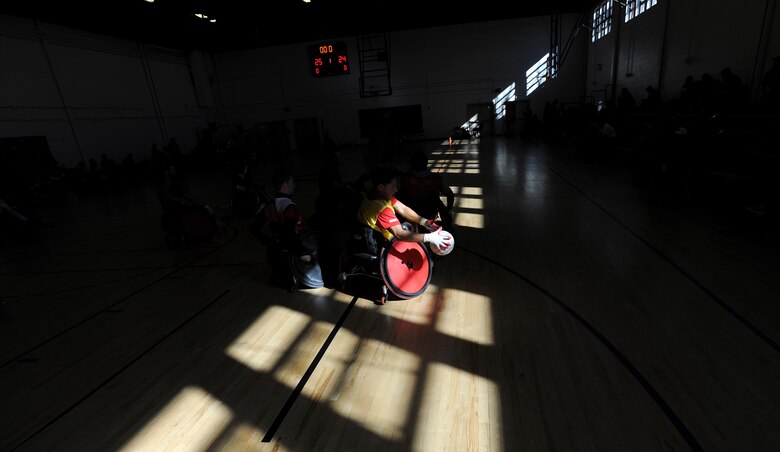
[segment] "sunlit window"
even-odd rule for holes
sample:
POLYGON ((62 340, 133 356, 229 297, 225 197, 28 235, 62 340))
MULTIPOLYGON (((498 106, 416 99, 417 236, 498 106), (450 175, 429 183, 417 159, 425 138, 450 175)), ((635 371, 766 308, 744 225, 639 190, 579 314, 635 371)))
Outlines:
POLYGON ((530 68, 526 72, 526 95, 529 95, 545 82, 557 75, 553 63, 554 59, 554 55, 547 53, 530 68))
POLYGON ((593 10, 592 32, 592 42, 593 42, 607 35, 611 30, 611 21, 613 0, 607 0, 593 10))
POLYGON ((506 114, 505 107, 506 102, 516 101, 516 96, 515 83, 513 82, 506 88, 497 96, 493 100, 494 108, 496 119, 500 119, 506 114))
POLYGON ((625 22, 627 22, 646 11, 648 9, 657 4, 657 0, 627 0, 625 8, 625 22))
POLYGON ((467 121, 461 125, 461 128, 467 130, 472 138, 478 138, 480 133, 480 128, 479 115, 475 114, 467 121))

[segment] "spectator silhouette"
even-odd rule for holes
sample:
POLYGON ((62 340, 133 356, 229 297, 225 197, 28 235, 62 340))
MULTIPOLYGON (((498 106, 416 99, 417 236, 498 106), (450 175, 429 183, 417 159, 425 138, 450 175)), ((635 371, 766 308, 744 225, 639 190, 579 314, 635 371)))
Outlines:
POLYGON ((636 103, 634 97, 626 87, 623 87, 618 98, 618 113, 622 115, 628 115, 632 113, 634 109, 636 103))
POLYGON ((175 138, 170 138, 168 145, 164 148, 167 160, 177 165, 181 163, 181 157, 182 157, 180 148, 175 138))
POLYGON ((679 99, 679 108, 680 112, 693 112, 697 105, 698 94, 697 89, 699 86, 694 80, 693 75, 688 75, 685 80, 681 88, 679 99))
POLYGON ((777 110, 780 105, 780 55, 773 58, 773 65, 764 75, 761 81, 761 99, 763 104, 771 110, 777 110))
POLYGON ((723 111, 732 112, 744 103, 745 97, 744 87, 741 79, 733 73, 729 67, 724 67, 721 71, 721 94, 720 103, 723 111))
POLYGON ((531 109, 530 104, 527 104, 525 109, 523 113, 524 119, 523 131, 522 133, 524 138, 530 138, 534 139, 539 137, 540 131, 540 120, 537 114, 531 109))
POLYGON ((544 136, 549 139, 554 137, 556 133, 558 125, 560 112, 558 106, 558 99, 554 99, 552 102, 548 101, 545 104, 542 115, 542 125, 544 136))
POLYGON ((698 110, 699 111, 707 115, 715 113, 717 110, 717 97, 720 90, 720 83, 716 80, 708 73, 703 73, 700 80, 697 90, 698 96, 697 102, 698 110))
POLYGON ((646 112, 651 113, 660 113, 662 109, 662 102, 661 98, 660 93, 657 89, 649 85, 645 89, 647 96, 643 101, 643 108, 646 112))
POLYGON ((124 182, 130 182, 136 180, 136 165, 133 153, 128 153, 122 161, 121 166, 121 172, 122 178, 124 182))

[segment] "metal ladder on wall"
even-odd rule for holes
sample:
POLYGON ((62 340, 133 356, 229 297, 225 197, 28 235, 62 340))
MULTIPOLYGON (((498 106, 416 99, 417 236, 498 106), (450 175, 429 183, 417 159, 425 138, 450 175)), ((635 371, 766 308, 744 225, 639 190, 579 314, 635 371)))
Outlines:
POLYGON ((382 33, 384 34, 357 36, 360 73, 360 97, 370 97, 387 96, 392 95, 392 88, 390 78, 390 59, 387 33, 382 33))

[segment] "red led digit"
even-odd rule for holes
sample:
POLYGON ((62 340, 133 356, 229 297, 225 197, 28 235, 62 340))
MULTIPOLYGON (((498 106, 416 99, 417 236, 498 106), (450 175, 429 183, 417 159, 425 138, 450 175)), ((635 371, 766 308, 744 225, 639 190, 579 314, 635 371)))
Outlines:
POLYGON ((342 40, 336 42, 315 44, 309 47, 310 57, 311 55, 310 63, 313 70, 312 75, 316 77, 323 77, 335 75, 349 74, 350 70, 348 63, 347 46, 342 40))

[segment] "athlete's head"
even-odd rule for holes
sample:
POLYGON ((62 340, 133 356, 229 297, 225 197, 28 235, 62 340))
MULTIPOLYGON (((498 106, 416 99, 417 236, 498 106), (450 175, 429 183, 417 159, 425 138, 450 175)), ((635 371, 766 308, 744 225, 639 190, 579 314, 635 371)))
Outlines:
POLYGON ((395 167, 388 165, 383 165, 373 169, 370 174, 373 186, 388 200, 394 197, 398 190, 398 182, 399 172, 395 167))
POLYGON ((292 172, 286 169, 279 169, 273 172, 272 179, 272 184, 277 193, 282 193, 290 195, 294 194, 295 190, 295 184, 294 177, 292 172))

